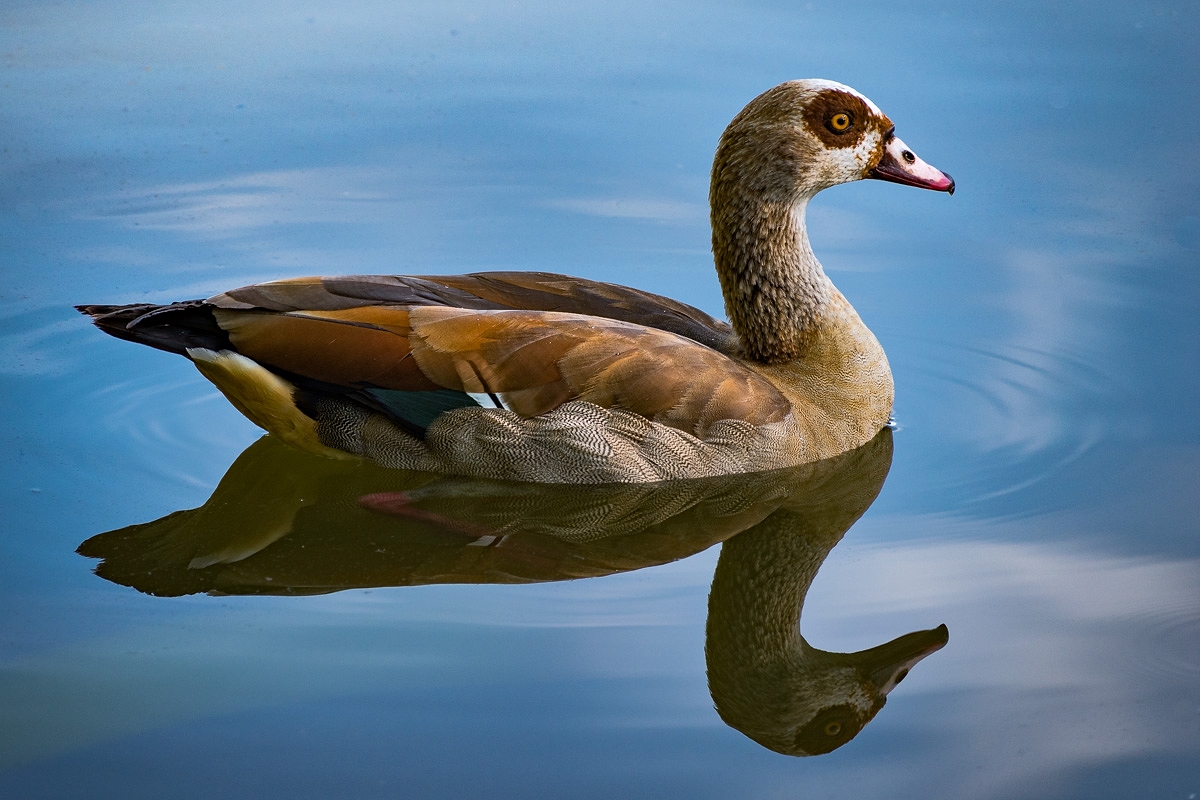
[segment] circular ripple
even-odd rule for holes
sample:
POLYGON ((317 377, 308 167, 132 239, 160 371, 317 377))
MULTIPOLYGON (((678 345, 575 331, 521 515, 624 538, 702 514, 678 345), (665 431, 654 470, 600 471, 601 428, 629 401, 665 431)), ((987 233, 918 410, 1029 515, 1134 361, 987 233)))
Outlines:
POLYGON ((193 485, 211 486, 237 454, 260 433, 182 358, 112 339, 89 325, 86 319, 69 309, 53 308, 30 313, 18 325, 0 333, 0 348, 4 369, 12 378, 14 404, 27 418, 20 426, 42 451, 77 462, 96 461, 109 465, 128 465, 128 474, 152 474, 193 485))
POLYGON ((1118 389, 1119 384, 1097 367, 1099 357, 1004 343, 992 349, 957 343, 891 336, 897 388, 896 422, 906 433, 898 442, 898 453, 906 447, 905 437, 921 452, 917 468, 940 489, 953 491, 961 502, 995 501, 1042 484, 1085 456, 1127 423, 1132 400, 1118 389))
POLYGON ((1153 613, 1141 616, 1137 621, 1137 633, 1126 652, 1128 661, 1135 671, 1155 679, 1185 678, 1192 682, 1200 678, 1200 608, 1194 603, 1181 603, 1180 607, 1160 609, 1153 613))

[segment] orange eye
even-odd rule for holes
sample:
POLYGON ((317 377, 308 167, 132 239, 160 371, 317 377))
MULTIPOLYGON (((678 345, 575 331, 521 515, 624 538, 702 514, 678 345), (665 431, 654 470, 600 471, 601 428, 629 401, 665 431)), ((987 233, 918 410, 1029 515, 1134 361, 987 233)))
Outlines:
POLYGON ((852 119, 848 113, 840 112, 831 117, 828 124, 831 130, 836 133, 840 133, 844 132, 850 128, 852 124, 852 119))
POLYGON ((841 723, 834 721, 826 724, 824 728, 824 733, 828 736, 835 736, 839 734, 841 730, 841 723))

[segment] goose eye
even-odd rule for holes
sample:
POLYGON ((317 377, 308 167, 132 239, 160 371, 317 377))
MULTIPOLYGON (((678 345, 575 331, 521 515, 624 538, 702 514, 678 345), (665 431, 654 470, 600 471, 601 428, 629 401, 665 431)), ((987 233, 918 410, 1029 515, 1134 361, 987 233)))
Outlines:
POLYGON ((823 729, 825 734, 829 736, 837 736, 841 731, 841 723, 834 721, 826 724, 823 729))
POLYGON ((829 120, 828 125, 831 130, 836 133, 840 133, 844 132, 850 128, 852 124, 852 119, 849 114, 842 112, 833 115, 829 120))

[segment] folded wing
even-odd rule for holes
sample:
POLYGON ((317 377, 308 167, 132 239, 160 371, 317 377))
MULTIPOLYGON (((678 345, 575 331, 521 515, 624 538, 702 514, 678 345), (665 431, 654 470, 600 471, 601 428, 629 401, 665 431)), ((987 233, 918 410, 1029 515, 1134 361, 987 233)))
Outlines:
POLYGON ((300 278, 243 287, 211 298, 210 302, 229 309, 262 309, 278 311, 316 310, 327 311, 350 309, 370 305, 424 306, 433 305, 475 310, 525 310, 570 313, 624 321, 675 333, 726 353, 736 344, 730 326, 698 309, 663 296, 615 284, 593 281, 559 274, 539 272, 490 272, 450 276, 397 276, 363 275, 300 278))
POLYGON ((351 394, 408 427, 426 428, 433 410, 472 403, 506 408, 526 418, 542 414, 578 398, 605 407, 627 410, 702 437, 710 424, 723 419, 739 419, 757 425, 778 421, 788 413, 789 405, 772 384, 717 351, 677 334, 622 321, 551 311, 468 309, 443 306, 407 306, 374 305, 335 309, 301 309, 268 312, 257 308, 214 308, 215 318, 238 352, 303 386, 351 394))

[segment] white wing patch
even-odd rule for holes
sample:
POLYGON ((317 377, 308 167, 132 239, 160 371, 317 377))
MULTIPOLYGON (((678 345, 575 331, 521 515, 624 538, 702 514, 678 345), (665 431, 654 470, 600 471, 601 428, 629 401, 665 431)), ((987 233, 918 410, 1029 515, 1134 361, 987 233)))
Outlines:
POLYGON ((510 410, 500 394, 480 393, 467 392, 468 396, 478 404, 481 408, 494 408, 506 410, 510 410))

